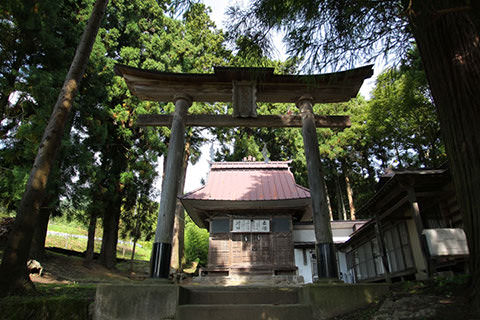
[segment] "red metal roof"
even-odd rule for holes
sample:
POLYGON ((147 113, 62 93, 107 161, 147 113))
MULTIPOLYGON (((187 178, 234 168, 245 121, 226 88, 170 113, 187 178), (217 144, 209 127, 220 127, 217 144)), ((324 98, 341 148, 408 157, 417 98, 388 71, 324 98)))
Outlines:
POLYGON ((244 162, 213 162, 208 179, 207 184, 199 189, 186 194, 181 198, 185 200, 217 200, 240 201, 284 200, 291 199, 301 199, 310 198, 310 194, 308 189, 296 184, 293 175, 289 169, 289 161, 254 162, 250 161, 244 162))

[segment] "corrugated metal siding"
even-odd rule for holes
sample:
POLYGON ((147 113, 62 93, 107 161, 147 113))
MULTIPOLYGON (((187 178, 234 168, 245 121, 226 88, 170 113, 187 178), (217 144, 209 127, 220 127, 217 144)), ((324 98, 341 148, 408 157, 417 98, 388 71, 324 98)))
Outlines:
POLYGON ((213 163, 207 184, 202 188, 185 195, 183 199, 211 200, 252 201, 265 200, 279 200, 309 198, 310 194, 307 189, 297 185, 294 180, 293 174, 289 171, 288 162, 225 162, 221 163, 213 163))

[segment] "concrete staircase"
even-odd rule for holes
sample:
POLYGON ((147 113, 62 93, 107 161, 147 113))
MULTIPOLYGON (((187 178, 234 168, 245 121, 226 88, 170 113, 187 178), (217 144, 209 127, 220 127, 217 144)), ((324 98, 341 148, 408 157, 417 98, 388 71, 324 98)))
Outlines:
POLYGON ((364 307, 380 298, 389 291, 389 286, 384 284, 359 284, 353 285, 333 283, 298 286, 271 286, 261 285, 227 286, 178 285, 151 280, 133 284, 98 284, 93 313, 93 320, 149 320, 153 319, 170 320, 174 319, 203 320, 214 320, 218 319, 235 320, 281 320, 285 319, 304 320, 324 320, 339 315, 351 312, 364 307))
POLYGON ((257 320, 312 319, 312 311, 309 305, 299 303, 300 299, 300 290, 296 287, 256 287, 252 286, 232 287, 201 287, 189 286, 187 287, 182 287, 179 293, 179 303, 177 307, 176 316, 177 320, 188 320, 192 319, 201 320, 215 320, 219 319, 238 320, 257 320))

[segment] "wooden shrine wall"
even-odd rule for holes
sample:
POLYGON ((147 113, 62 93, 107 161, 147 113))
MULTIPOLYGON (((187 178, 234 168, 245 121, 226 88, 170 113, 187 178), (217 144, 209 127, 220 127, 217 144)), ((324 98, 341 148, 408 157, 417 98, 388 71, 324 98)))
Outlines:
POLYGON ((210 270, 242 269, 261 270, 290 270, 295 268, 294 257, 293 235, 291 230, 280 232, 271 231, 267 233, 244 232, 237 232, 211 233, 209 241, 208 268, 210 270))

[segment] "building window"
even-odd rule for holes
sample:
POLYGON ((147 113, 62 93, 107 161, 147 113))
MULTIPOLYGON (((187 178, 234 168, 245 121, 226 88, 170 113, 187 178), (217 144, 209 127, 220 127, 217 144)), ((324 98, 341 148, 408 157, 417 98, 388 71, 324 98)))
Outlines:
POLYGON ((372 242, 372 248, 373 252, 374 262, 376 273, 377 276, 382 275, 383 275, 385 271, 384 270, 381 253, 379 248, 377 238, 373 238, 371 242, 372 242))
POLYGON ((357 279, 362 280, 376 277, 376 271, 374 261, 373 246, 371 241, 367 241, 367 242, 360 246, 356 251, 356 256, 355 263, 357 264, 356 268, 357 279))
POLYGON ((228 233, 230 230, 230 220, 228 219, 215 219, 210 222, 210 231, 212 234, 219 233, 228 233))
POLYGON ((443 228, 447 227, 447 226, 441 213, 441 210, 439 204, 435 204, 431 206, 423 209, 424 205, 420 206, 421 212, 421 217, 425 228, 428 229, 443 228))
POLYGON ((315 281, 318 279, 318 271, 316 255, 314 252, 313 254, 311 250, 311 260, 312 276, 312 280, 315 281))
POLYGON ((347 254, 347 269, 355 271, 355 276, 357 280, 363 280, 375 278, 384 274, 384 270, 382 262, 381 254, 379 248, 378 243, 376 238, 373 238, 347 254))
POLYGON ((413 262, 411 250, 408 237, 408 233, 404 221, 384 231, 384 236, 385 248, 389 265, 390 271, 393 272, 397 272, 405 270, 409 268, 413 267, 413 262))
POLYGON ((291 219, 289 218, 279 217, 275 217, 273 218, 272 219, 272 231, 275 232, 287 232, 291 231, 291 219))

